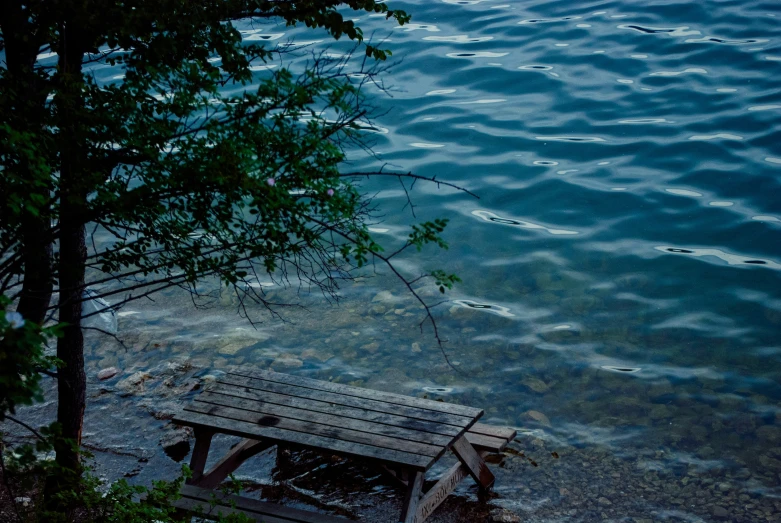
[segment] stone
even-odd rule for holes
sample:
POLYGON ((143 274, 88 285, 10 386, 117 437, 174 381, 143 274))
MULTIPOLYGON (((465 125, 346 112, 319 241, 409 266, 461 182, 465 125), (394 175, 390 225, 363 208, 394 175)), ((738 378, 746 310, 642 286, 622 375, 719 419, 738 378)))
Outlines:
POLYGON ((387 308, 383 305, 379 304, 375 304, 371 309, 374 314, 378 315, 382 315, 386 313, 387 312, 387 308))
POLYGON ((372 302, 386 303, 392 303, 396 300, 390 291, 385 290, 380 292, 373 297, 372 302))
POLYGON ((530 390, 534 392, 539 394, 543 394, 549 390, 550 386, 543 381, 537 378, 531 377, 527 377, 521 381, 521 384, 530 390))
POLYGON ((419 343, 417 342, 415 342, 411 344, 411 349, 413 353, 418 353, 422 351, 422 350, 419 343))
POLYGON ((502 508, 495 508, 490 511, 488 521, 490 523, 520 523, 521 519, 518 515, 506 509, 502 508))
POLYGON ((188 431, 184 429, 175 429, 167 431, 161 438, 160 443, 165 453, 175 461, 180 463, 190 451, 190 435, 188 431))
POLYGON ((112 378, 117 375, 121 371, 115 367, 108 367, 99 371, 97 375, 98 379, 102 381, 112 378))
POLYGON ((725 520, 730 519, 730 514, 728 510, 723 507, 714 504, 711 508, 711 514, 717 519, 725 520))
POLYGON ((314 349, 306 349, 301 353, 301 357, 305 359, 313 359, 317 360, 321 362, 325 362, 329 360, 335 356, 334 352, 316 350, 314 349))
POLYGON ((217 351, 220 354, 233 356, 234 355, 241 350, 245 348, 254 344, 254 341, 234 341, 226 344, 218 348, 217 351))
POLYGON ((284 353, 272 361, 271 366, 274 370, 286 369, 290 369, 299 368, 303 366, 303 361, 291 354, 284 353))
POLYGON ((126 394, 135 394, 144 391, 144 383, 148 380, 152 378, 152 375, 145 371, 138 371, 117 383, 117 389, 126 394))
POLYGON ((548 417, 544 414, 538 411, 532 410, 528 410, 530 411, 525 412, 525 416, 534 420, 547 427, 551 427, 552 426, 548 417))
POLYGON ((361 349, 365 350, 373 354, 377 352, 378 351, 380 347, 380 343, 378 342, 371 342, 371 343, 361 346, 361 349))
POLYGON ((609 506, 612 505, 612 502, 605 497, 599 497, 597 500, 597 502, 601 505, 605 506, 609 506))

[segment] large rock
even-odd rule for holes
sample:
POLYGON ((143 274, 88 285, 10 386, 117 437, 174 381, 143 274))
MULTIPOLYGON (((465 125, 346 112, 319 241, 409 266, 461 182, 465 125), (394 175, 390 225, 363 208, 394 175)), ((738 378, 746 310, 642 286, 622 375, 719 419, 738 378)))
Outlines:
POLYGON ((186 429, 180 428, 182 429, 174 429, 170 430, 163 435, 160 441, 160 444, 167 455, 177 462, 182 461, 189 452, 190 450, 190 434, 186 429))
POLYGON ((145 387, 144 386, 145 382, 152 378, 151 374, 145 371, 138 371, 117 383, 116 388, 125 395, 136 394, 143 392, 145 387))
POLYGON ((384 304, 390 304, 395 303, 396 299, 390 291, 385 290, 380 292, 373 297, 372 302, 376 302, 384 304))
POLYGON ((552 427, 549 418, 544 414, 538 411, 532 410, 528 410, 530 411, 525 412, 525 416, 547 427, 552 427))

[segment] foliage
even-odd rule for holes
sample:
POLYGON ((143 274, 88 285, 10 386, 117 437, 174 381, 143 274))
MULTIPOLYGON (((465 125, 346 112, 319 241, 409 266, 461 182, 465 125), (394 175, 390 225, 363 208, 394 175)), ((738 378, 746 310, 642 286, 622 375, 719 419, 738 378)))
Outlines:
MULTIPOLYGON (((447 248, 441 236, 447 220, 418 223, 402 246, 387 256, 368 230, 374 207, 359 185, 363 178, 391 176, 400 180, 444 182, 408 173, 389 173, 380 168, 365 172, 345 172, 348 147, 369 147, 365 132, 373 129, 362 87, 373 80, 388 52, 365 42, 351 11, 383 14, 394 23, 405 24, 410 16, 376 0, 220 0, 206 3, 163 0, 25 2, 14 0, 0 9, 0 48, 7 67, 0 67, 0 291, 3 310, 15 301, 21 310, 35 311, 22 326, 13 314, 0 319, 0 406, 3 413, 39 398, 39 373, 58 365, 58 425, 41 432, 43 440, 54 434, 58 464, 78 476, 78 449, 85 398, 81 301, 88 286, 93 300, 107 298, 117 307, 175 285, 198 295, 197 285, 212 278, 233 289, 248 317, 248 303, 271 307, 262 290, 252 284, 265 272, 285 281, 295 279, 334 297, 340 280, 371 260, 381 260, 415 293, 410 283, 394 267, 391 260, 406 250, 431 244, 447 248), (269 19, 324 30, 334 38, 348 37, 373 60, 363 60, 357 72, 316 56, 304 67, 284 67, 292 50, 244 39, 237 23, 262 23, 269 19), (57 360, 43 355, 44 341, 57 335, 57 360), (97 81, 99 71, 122 67, 121 79, 97 81), (57 311, 61 326, 41 327, 57 311), (60 302, 48 305, 54 291, 60 302)), ((432 274, 442 292, 459 279, 437 270, 432 274)), ((424 304, 427 316, 438 336, 431 310, 424 304)))
MULTIPOLYGON (((90 471, 78 476, 72 471, 60 468, 55 461, 37 458, 42 453, 53 449, 53 441, 59 437, 54 433, 45 432, 46 436, 35 446, 26 445, 5 453, 3 457, 3 477, 11 495, 15 494, 10 485, 9 479, 16 480, 16 485, 28 493, 35 491, 35 484, 44 483, 46 478, 55 475, 65 475, 68 479, 67 486, 56 493, 57 510, 49 510, 40 497, 30 500, 25 507, 16 501, 15 511, 19 523, 69 523, 75 519, 84 523, 182 523, 183 519, 171 503, 180 498, 179 491, 191 474, 187 465, 183 466, 181 476, 171 481, 154 481, 151 488, 129 484, 124 478, 107 485, 90 471)), ((254 520, 242 514, 232 514, 227 516, 215 515, 207 520, 219 523, 250 523, 254 520)), ((225 494, 239 494, 240 482, 232 481, 220 490, 225 494)), ((213 509, 217 504, 215 495, 210 505, 213 509)))
POLYGON ((10 301, 6 296, 0 295, 0 421, 4 420, 7 413, 14 414, 17 406, 28 405, 43 400, 40 385, 42 370, 54 368, 58 365, 58 359, 44 355, 44 348, 47 341, 61 334, 60 326, 43 328, 37 324, 29 322, 7 310, 10 301))

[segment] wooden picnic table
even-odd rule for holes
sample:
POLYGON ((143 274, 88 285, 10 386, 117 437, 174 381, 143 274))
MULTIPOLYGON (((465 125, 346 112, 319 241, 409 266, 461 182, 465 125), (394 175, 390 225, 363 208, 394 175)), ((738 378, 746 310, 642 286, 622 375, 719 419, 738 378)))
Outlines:
MULTIPOLYGON (((229 372, 217 378, 215 385, 199 395, 174 418, 175 423, 193 427, 196 439, 190 465, 193 474, 182 494, 197 500, 197 488, 213 489, 248 458, 279 443, 366 460, 382 466, 408 486, 400 519, 404 523, 422 523, 467 475, 471 475, 482 489, 491 489, 495 478, 482 459, 486 452, 501 450, 515 435, 515 431, 475 423, 484 414, 481 409, 395 394, 267 371, 242 369, 229 372), (218 432, 246 438, 231 450, 208 471, 204 471, 212 436, 218 432), (460 462, 442 476, 436 484, 424 494, 422 490, 426 473, 448 450, 452 450, 460 462)), ((284 519, 284 514, 263 517, 280 517, 279 521, 309 521, 305 519, 284 519)), ((324 516, 310 521, 325 521, 324 516)))

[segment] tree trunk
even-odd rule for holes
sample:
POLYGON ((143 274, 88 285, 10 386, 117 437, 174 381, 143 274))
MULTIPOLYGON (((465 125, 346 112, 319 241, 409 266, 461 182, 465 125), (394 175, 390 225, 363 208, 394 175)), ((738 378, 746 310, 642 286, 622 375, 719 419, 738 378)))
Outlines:
POLYGON ((50 234, 50 227, 48 213, 43 216, 33 216, 29 212, 22 218, 22 232, 24 275, 23 286, 17 310, 26 320, 40 324, 44 322, 51 299, 53 289, 52 266, 52 246, 49 240, 50 234))
MULTIPOLYGON (((61 219, 60 258, 60 282, 59 321, 68 324, 57 344, 57 357, 65 363, 58 371, 58 405, 57 420, 62 429, 62 436, 69 439, 77 445, 81 444, 82 428, 85 405, 86 380, 83 349, 84 339, 80 324, 82 311, 82 293, 84 289, 86 252, 84 224, 73 218, 72 210, 63 205, 61 219)), ((68 444, 57 448, 56 462, 64 468, 74 471, 80 471, 78 452, 68 444)))
MULTIPOLYGON (((42 89, 42 79, 33 71, 39 47, 36 39, 30 37, 29 21, 21 3, 11 2, 0 11, 0 31, 3 35, 7 78, 15 79, 10 84, 27 85, 26 89, 10 93, 17 108, 12 126, 16 130, 34 135, 44 135, 42 125, 47 93, 42 89)), ((45 319, 53 291, 52 252, 50 233, 50 215, 49 208, 38 208, 38 215, 24 209, 21 219, 22 264, 24 268, 23 284, 17 310, 26 320, 41 324, 45 319)), ((42 184, 35 178, 42 176, 33 172, 27 164, 24 155, 19 155, 18 170, 33 192, 50 191, 48 180, 42 184)))
POLYGON ((57 356, 65 365, 58 370, 58 405, 57 420, 62 430, 62 436, 71 441, 57 445, 56 451, 56 463, 78 477, 81 473, 78 447, 81 441, 86 391, 86 377, 84 367, 84 340, 81 328, 82 296, 85 286, 86 257, 85 222, 87 203, 86 184, 88 160, 84 148, 85 133, 82 126, 84 80, 82 74, 83 43, 77 26, 73 22, 61 25, 59 56, 58 91, 54 100, 59 116, 58 126, 59 130, 58 147, 61 155, 60 180, 59 303, 59 321, 67 324, 57 344, 57 356))

